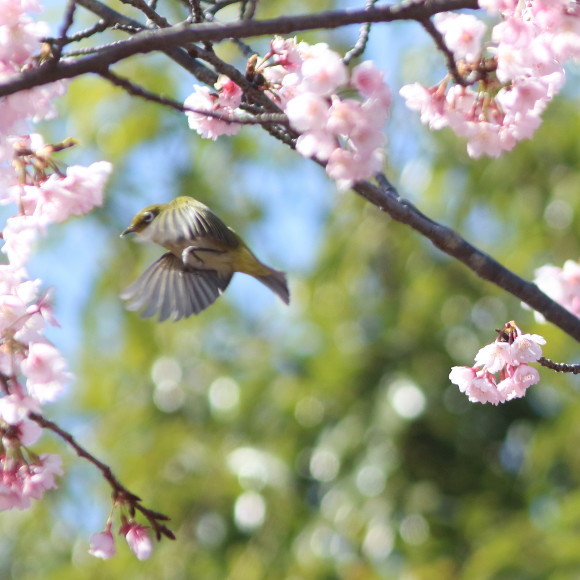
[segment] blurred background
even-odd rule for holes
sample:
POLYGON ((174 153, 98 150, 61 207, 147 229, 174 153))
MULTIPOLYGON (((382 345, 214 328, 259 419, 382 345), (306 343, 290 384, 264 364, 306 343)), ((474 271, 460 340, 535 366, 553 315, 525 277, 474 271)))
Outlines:
MULTIPOLYGON (((426 241, 350 192, 340 194, 319 168, 252 126, 216 142, 200 140, 179 114, 132 98, 96 77, 72 81, 58 120, 39 127, 49 142, 75 136, 82 145, 61 156, 68 165, 107 159, 116 166, 103 209, 49 231, 29 270, 55 288, 56 314, 62 324, 49 337, 66 355, 77 378, 62 399, 44 410, 106 464, 147 506, 168 515, 177 539, 156 544, 151 559, 139 563, 119 536, 116 557, 105 562, 87 555, 89 535, 102 530, 110 510, 110 489, 97 471, 48 432, 34 450, 62 454, 66 473, 57 489, 26 512, 5 512, 0 519, 0 577, 20 580, 97 578, 239 580, 510 579, 580 578, 580 410, 578 379, 541 370, 541 382, 525 398, 498 407, 470 404, 447 379, 451 365, 471 365, 475 354, 508 319, 547 339, 544 355, 561 362, 578 362, 577 345, 557 328, 535 323, 531 311, 439 252, 426 241), (238 274, 224 296, 202 315, 175 323, 159 323, 125 311, 118 295, 162 250, 118 237, 138 209, 181 195, 192 195, 206 203, 243 236, 261 260, 288 273, 293 301, 288 308, 254 280, 238 274)), ((367 53, 384 70, 396 100, 388 128, 388 176, 423 212, 451 227, 523 277, 531 280, 538 266, 579 258, 580 125, 576 92, 563 93, 550 107, 535 138, 498 160, 469 160, 463 143, 446 131, 429 135, 397 95, 407 81, 437 82, 443 75, 442 60, 416 24, 375 25, 367 53)), ((193 79, 159 55, 133 58, 114 69, 152 90, 183 100, 192 90, 193 79)), ((259 4, 259 18, 347 6, 343 3, 274 1, 259 4)), ((326 33, 299 34, 300 41, 326 42, 342 53, 356 41, 357 26, 326 33)), ((174 22, 184 17, 182 4, 166 0, 158 8, 174 22)), ((223 42, 217 53, 244 69, 244 63, 235 47, 223 42)), ((53 1, 45 15, 56 31, 65 3, 53 1)), ((252 48, 264 55, 269 39, 256 39, 252 48)), ((137 13, 111 2, 113 7, 137 19, 137 13)), ((570 69, 569 88, 578 74, 570 69)))

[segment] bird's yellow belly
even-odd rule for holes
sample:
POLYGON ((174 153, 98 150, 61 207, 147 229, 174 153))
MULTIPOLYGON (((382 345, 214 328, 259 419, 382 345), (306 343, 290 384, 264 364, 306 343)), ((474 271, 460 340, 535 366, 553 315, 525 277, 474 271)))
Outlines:
POLYGON ((218 244, 213 240, 206 238, 197 238, 194 240, 185 240, 175 243, 167 244, 165 247, 182 260, 183 264, 192 268, 202 270, 213 270, 223 273, 232 273, 234 270, 234 257, 235 249, 218 244))

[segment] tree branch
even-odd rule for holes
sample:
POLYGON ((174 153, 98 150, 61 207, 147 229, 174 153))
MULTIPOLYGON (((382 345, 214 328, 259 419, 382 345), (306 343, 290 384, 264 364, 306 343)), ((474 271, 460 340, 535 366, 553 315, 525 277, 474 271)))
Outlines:
MULTIPOLYGON (((77 0, 77 5, 81 6, 87 10, 98 16, 104 21, 111 26, 119 26, 133 34, 148 29, 136 20, 131 19, 96 0, 77 0)), ((175 62, 193 75, 202 82, 209 85, 213 85, 217 79, 217 75, 193 58, 183 48, 171 48, 162 51, 175 62)))
POLYGON ((234 123, 244 125, 283 125, 289 123, 286 115, 279 113, 264 114, 260 112, 252 112, 252 115, 236 116, 228 116, 210 111, 198 110, 187 107, 175 100, 150 91, 117 74, 109 70, 98 73, 99 75, 131 95, 172 109, 182 113, 192 112, 229 123, 234 123))
POLYGON ((557 372, 576 374, 580 374, 580 364, 575 364, 557 363, 545 357, 541 357, 537 362, 543 366, 557 372))
POLYGON ((435 247, 463 263, 479 277, 494 284, 510 293, 538 312, 573 338, 580 342, 580 319, 545 295, 536 285, 521 278, 494 259, 469 243, 453 230, 429 218, 420 212, 413 204, 401 197, 384 176, 378 176, 380 188, 368 182, 359 182, 352 188, 360 195, 388 214, 394 219, 409 226, 430 240, 435 247))
POLYGON ((78 456, 87 460, 95 466, 102 474, 113 490, 113 494, 114 500, 129 505, 132 512, 137 511, 141 513, 149 522, 152 528, 155 531, 158 541, 162 535, 170 539, 175 539, 173 532, 160 522, 169 520, 169 518, 163 514, 154 511, 141 505, 141 499, 122 485, 112 472, 109 466, 100 461, 84 448, 74 439, 72 435, 53 422, 47 419, 42 414, 30 412, 28 417, 34 421, 41 427, 49 430, 55 433, 65 441, 74 449, 78 456))
MULTIPOLYGON (((464 8, 478 9, 477 0, 423 0, 392 6, 383 6, 360 10, 329 11, 311 15, 286 16, 268 20, 247 20, 226 24, 217 24, 209 23, 197 25, 183 23, 167 28, 143 31, 129 39, 106 47, 98 54, 90 55, 73 61, 67 60, 51 66, 46 65, 22 73, 0 83, 0 97, 53 82, 103 70, 115 63, 137 54, 144 54, 156 51, 166 52, 191 43, 214 42, 234 38, 241 38, 280 34, 291 34, 299 31, 319 29, 332 29, 351 24, 361 24, 367 22, 389 22, 401 20, 423 21, 436 13, 464 8)), ((84 6, 87 2, 95 6, 95 0, 79 0, 79 4, 84 6)))

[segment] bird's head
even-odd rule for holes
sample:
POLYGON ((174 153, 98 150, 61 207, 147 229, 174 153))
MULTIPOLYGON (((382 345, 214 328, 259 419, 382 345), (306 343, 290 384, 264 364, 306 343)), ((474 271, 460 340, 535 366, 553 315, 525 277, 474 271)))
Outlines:
POLYGON ((146 207, 137 214, 135 216, 128 227, 121 233, 121 237, 131 233, 140 234, 144 233, 149 226, 159 215, 164 208, 164 204, 157 204, 146 207))

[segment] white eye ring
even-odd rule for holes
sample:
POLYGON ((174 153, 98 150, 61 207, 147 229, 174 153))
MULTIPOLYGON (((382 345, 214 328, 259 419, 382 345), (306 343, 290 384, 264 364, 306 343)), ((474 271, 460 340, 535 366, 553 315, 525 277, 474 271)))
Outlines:
POLYGON ((155 215, 151 212, 145 212, 143 215, 143 222, 147 223, 151 223, 155 217, 155 215))

